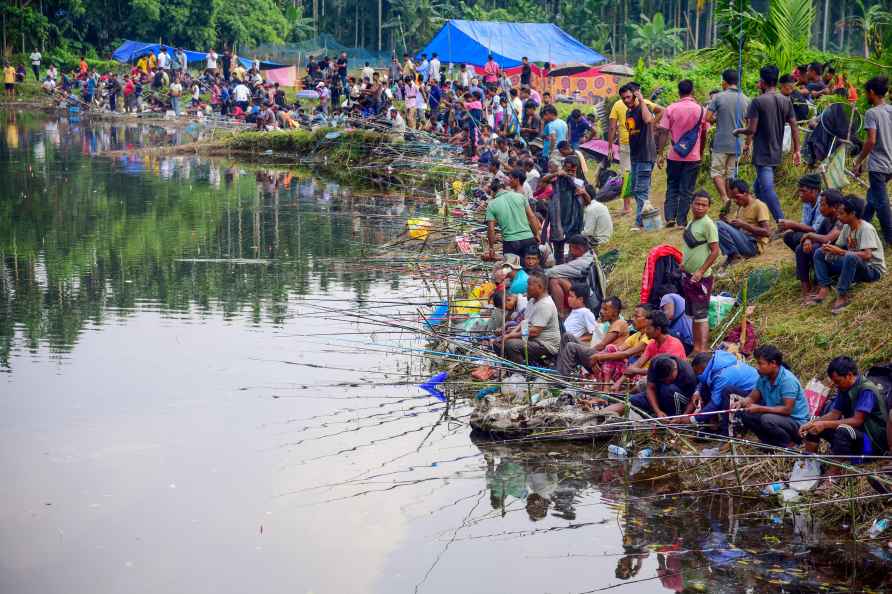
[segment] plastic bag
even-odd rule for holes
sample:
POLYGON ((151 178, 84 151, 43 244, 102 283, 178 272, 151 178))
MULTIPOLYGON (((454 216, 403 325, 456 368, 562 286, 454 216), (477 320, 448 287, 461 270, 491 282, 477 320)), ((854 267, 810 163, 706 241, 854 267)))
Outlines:
POLYGON ((813 377, 806 385, 804 394, 809 407, 809 413, 812 418, 821 415, 829 393, 829 388, 817 379, 813 377))
POLYGON ((709 328, 713 329, 717 328, 733 309, 737 301, 734 297, 719 295, 715 295, 710 297, 708 313, 709 328))
POLYGON ((808 458, 797 460, 789 477, 789 487, 798 492, 806 492, 815 488, 821 476, 820 463, 815 459, 808 458))

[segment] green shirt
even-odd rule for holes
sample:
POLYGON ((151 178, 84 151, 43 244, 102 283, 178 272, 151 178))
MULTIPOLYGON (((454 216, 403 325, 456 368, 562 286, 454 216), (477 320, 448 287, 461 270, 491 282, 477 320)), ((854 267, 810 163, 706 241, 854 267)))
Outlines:
POLYGON ((516 241, 533 238, 533 234, 526 215, 527 200, 522 194, 508 190, 504 190, 488 203, 485 215, 485 221, 495 221, 501 230, 503 241, 516 241))
MULTIPOLYGON (((704 241, 706 242, 694 248, 689 248, 686 242, 683 246, 683 267, 686 272, 693 274, 699 270, 710 255, 710 244, 719 242, 717 226, 707 214, 699 219, 695 219, 688 224, 687 228, 698 243, 704 241)), ((707 277, 712 274, 712 266, 705 272, 704 276, 707 277)))

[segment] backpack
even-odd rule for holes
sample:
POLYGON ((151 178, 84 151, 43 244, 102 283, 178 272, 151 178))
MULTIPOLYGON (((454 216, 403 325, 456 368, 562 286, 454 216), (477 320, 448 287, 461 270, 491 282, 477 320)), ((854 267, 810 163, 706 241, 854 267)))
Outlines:
POLYGON ((700 140, 704 110, 701 106, 701 112, 694 126, 687 131, 672 145, 674 150, 680 157, 684 158, 688 156, 700 140))
POLYGON ((656 262, 654 269, 652 287, 649 297, 648 303, 657 310, 663 296, 672 293, 682 294, 681 285, 682 271, 681 266, 673 256, 666 255, 659 258, 656 262))
POLYGON ((585 275, 584 280, 591 291, 585 305, 594 314, 596 318, 600 315, 600 309, 605 297, 604 288, 606 284, 606 279, 597 256, 595 254, 592 264, 587 271, 585 275))

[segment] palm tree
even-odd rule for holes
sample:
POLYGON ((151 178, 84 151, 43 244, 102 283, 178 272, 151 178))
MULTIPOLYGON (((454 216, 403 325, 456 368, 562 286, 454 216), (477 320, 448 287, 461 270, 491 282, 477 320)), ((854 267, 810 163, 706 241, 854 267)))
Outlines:
POLYGON ((304 16, 304 10, 302 5, 293 4, 285 10, 285 15, 290 27, 289 39, 293 41, 303 41, 313 36, 314 32, 314 22, 313 18, 304 16))
POLYGON ((872 50, 875 55, 881 55, 883 51, 883 41, 884 27, 892 24, 892 13, 883 9, 880 4, 875 4, 865 9, 864 0, 855 0, 856 5, 859 7, 862 16, 849 19, 849 24, 859 28, 863 33, 863 54, 865 58, 869 58, 872 50))
POLYGON ((396 18, 384 26, 401 28, 401 32, 407 47, 417 48, 430 40, 446 19, 446 14, 449 9, 446 4, 435 0, 404 0, 395 8, 396 18))
POLYGON ((631 24, 631 43, 632 47, 642 52, 645 61, 649 61, 653 57, 664 56, 668 53, 680 51, 683 45, 679 35, 685 30, 681 28, 667 28, 662 12, 656 12, 651 20, 645 14, 641 14, 641 24, 631 24))

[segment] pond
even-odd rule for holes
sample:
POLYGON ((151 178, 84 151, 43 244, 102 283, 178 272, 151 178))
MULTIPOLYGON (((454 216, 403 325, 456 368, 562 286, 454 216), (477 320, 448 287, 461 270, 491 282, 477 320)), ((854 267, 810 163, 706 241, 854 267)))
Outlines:
POLYGON ((741 516, 747 504, 730 497, 671 495, 672 485, 657 488, 636 479, 643 463, 607 460, 602 446, 514 446, 470 440, 466 404, 443 405, 415 385, 431 374, 422 353, 423 338, 400 327, 435 298, 409 268, 377 257, 375 249, 400 235, 408 218, 432 208, 417 199, 352 191, 303 172, 135 149, 192 141, 195 131, 142 124, 92 123, 4 112, 0 137, 0 387, 0 592, 58 592, 499 592, 688 591, 733 592, 818 591, 889 587, 892 554, 880 544, 851 545, 845 532, 801 517, 741 516))

